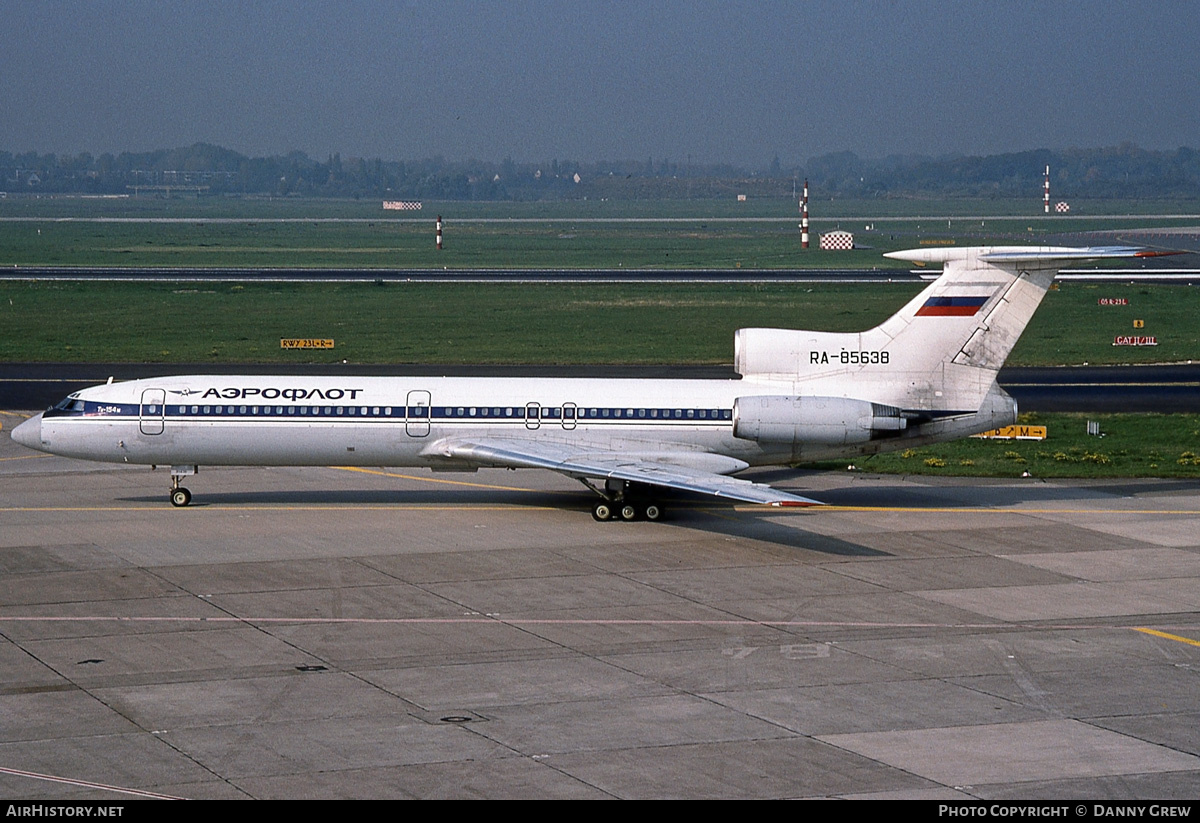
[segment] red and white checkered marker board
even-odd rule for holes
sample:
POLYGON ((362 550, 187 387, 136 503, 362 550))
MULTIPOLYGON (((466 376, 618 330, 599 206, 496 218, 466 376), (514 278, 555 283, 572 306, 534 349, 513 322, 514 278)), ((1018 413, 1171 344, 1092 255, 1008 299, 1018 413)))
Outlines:
POLYGON ((852 233, 841 231, 835 231, 822 234, 820 238, 819 246, 821 250, 852 250, 854 247, 854 241, 852 233))

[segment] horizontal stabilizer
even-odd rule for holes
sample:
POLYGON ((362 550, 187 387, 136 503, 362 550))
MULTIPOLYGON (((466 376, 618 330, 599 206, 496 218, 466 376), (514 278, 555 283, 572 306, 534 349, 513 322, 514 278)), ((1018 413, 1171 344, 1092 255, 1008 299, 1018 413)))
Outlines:
POLYGON ((1053 264, 1058 262, 1067 263, 1098 259, 1139 258, 1173 255, 1183 253, 1176 251, 1161 251, 1132 246, 1058 247, 1034 247, 999 246, 978 248, 954 248, 946 247, 909 250, 886 253, 884 257, 918 263, 946 263, 971 259, 993 264, 1053 264))

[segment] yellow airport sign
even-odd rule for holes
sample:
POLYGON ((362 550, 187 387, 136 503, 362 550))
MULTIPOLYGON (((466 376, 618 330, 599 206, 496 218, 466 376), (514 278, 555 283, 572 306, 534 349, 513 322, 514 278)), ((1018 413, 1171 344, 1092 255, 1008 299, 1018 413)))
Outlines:
POLYGON ((300 338, 285 338, 280 340, 281 349, 334 349, 334 339, 300 338))
POLYGON ((999 428, 971 436, 978 438, 989 439, 1045 440, 1047 436, 1047 426, 1029 426, 1016 425, 999 428))

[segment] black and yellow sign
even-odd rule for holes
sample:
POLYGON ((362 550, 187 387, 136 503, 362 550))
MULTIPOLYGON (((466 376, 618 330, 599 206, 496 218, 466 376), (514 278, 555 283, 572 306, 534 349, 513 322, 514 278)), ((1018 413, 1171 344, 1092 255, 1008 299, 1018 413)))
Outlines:
POLYGON ((1045 440, 1047 436, 1047 426, 1012 425, 977 434, 971 436, 976 438, 991 439, 1045 440))
POLYGON ((1144 320, 1140 319, 1135 319, 1133 322, 1133 327, 1139 329, 1144 327, 1144 320))
POLYGON ((280 341, 281 349, 334 349, 334 339, 303 338, 295 339, 291 338, 285 338, 280 341))

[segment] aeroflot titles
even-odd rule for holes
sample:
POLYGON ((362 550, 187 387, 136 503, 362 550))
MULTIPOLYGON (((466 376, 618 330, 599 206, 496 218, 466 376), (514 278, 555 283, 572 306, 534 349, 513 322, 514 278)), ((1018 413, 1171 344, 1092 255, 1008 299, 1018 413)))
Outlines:
POLYGON ((284 398, 289 400, 320 399, 334 400, 347 399, 354 400, 363 389, 347 389, 335 388, 322 390, 318 388, 307 389, 301 388, 239 388, 229 387, 224 389, 210 388, 204 392, 201 399, 213 397, 227 399, 249 398, 256 396, 266 399, 284 398))

